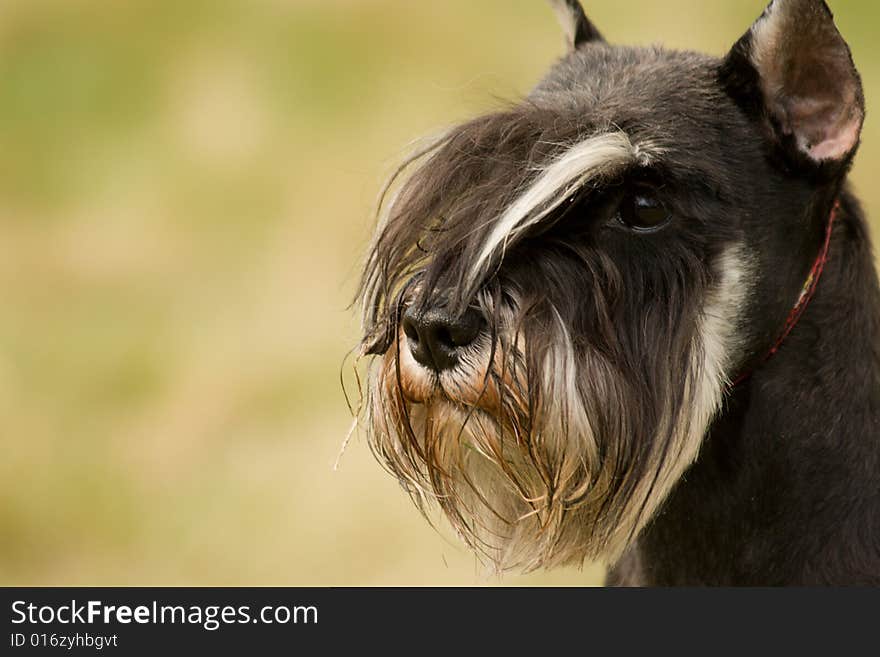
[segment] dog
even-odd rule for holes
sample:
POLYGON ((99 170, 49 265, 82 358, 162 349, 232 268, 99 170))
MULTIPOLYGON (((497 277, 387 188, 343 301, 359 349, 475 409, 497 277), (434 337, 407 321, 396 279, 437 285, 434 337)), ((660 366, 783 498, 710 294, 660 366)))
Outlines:
POLYGON ((384 193, 358 296, 363 308, 362 356, 369 362, 360 413, 372 450, 425 514, 438 506, 466 544, 498 571, 539 569, 596 561, 609 565, 609 586, 880 585, 880 300, 866 221, 847 181, 865 118, 864 92, 853 59, 825 1, 775 0, 723 58, 665 49, 621 47, 607 43, 576 0, 554 2, 571 49, 523 101, 466 122, 422 143, 400 167, 384 193))

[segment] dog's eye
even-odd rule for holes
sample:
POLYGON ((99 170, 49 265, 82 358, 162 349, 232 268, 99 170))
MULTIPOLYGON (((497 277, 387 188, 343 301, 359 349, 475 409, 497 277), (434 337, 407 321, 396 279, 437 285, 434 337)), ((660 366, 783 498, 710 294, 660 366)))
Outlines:
POLYGON ((636 188, 625 196, 619 208, 617 216, 619 222, 626 227, 636 232, 654 232, 666 226, 671 219, 671 214, 664 204, 650 188, 636 188))

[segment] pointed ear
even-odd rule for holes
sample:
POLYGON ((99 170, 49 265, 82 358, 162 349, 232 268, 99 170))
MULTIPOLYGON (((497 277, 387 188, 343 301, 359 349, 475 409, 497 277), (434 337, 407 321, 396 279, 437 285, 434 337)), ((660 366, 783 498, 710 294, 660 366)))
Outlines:
POLYGON ((864 99, 861 81, 853 62, 849 48, 835 25, 831 11, 823 0, 774 0, 758 20, 733 48, 722 66, 722 80, 729 92, 747 111, 767 120, 773 137, 787 150, 793 151, 815 163, 844 162, 853 154, 858 144, 864 119, 864 99))
POLYGON ((558 19, 566 34, 570 48, 574 50, 584 44, 592 42, 604 42, 602 36, 587 17, 579 0, 550 0, 551 5, 557 15, 558 19))

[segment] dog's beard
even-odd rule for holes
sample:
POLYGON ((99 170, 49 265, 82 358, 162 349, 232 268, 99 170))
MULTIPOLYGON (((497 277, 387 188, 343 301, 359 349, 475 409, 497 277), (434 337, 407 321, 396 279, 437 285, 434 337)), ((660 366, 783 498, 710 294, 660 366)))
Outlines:
POLYGON ((657 350, 643 359, 608 356, 594 346, 575 343, 559 312, 551 306, 544 307, 542 322, 534 325, 511 309, 497 314, 487 307, 486 316, 495 317, 493 337, 484 336, 463 355, 460 367, 437 376, 414 363, 399 329, 391 348, 372 365, 366 408, 371 447, 425 513, 436 502, 464 541, 498 569, 530 570, 597 560, 613 563, 633 541, 698 454, 701 441, 724 393, 734 328, 725 319, 741 299, 741 274, 732 251, 722 259, 731 265, 694 317, 684 317, 653 345, 657 350))

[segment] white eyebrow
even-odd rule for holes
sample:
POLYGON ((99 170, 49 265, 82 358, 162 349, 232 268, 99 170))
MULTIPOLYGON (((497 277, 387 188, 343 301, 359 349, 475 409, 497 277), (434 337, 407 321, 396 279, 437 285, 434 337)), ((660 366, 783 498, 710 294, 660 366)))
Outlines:
POLYGON ((571 147, 548 164, 534 181, 503 213, 487 238, 483 248, 473 264, 466 282, 470 286, 482 276, 495 254, 500 250, 503 254, 509 244, 517 239, 523 232, 543 220, 556 209, 574 192, 590 180, 604 178, 634 163, 647 163, 646 155, 640 147, 634 146, 628 136, 619 130, 595 135, 571 147))

